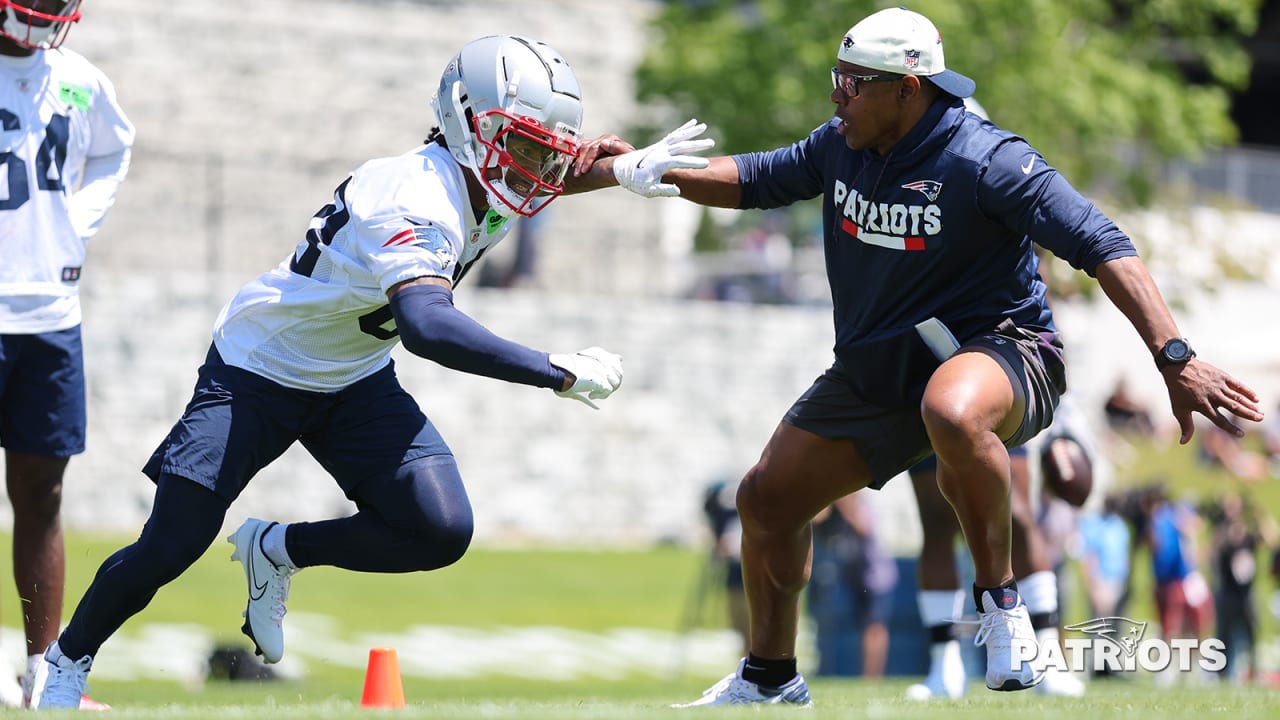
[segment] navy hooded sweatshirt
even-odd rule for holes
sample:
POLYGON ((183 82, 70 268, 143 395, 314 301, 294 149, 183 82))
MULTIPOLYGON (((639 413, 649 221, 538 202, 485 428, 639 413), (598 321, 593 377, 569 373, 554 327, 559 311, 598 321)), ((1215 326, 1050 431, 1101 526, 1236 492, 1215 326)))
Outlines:
POLYGON ((1137 254, 1130 240, 1022 139, 965 110, 960 100, 940 95, 916 126, 883 156, 871 149, 849 150, 834 118, 794 145, 770 151, 736 155, 742 191, 740 208, 774 208, 823 195, 824 254, 834 307, 836 360, 856 392, 871 403, 888 406, 917 403, 937 362, 916 334, 914 324, 935 316, 944 322, 962 344, 994 330, 1006 318, 1031 332, 1056 334, 1032 242, 1092 275, 1100 262, 1137 254))

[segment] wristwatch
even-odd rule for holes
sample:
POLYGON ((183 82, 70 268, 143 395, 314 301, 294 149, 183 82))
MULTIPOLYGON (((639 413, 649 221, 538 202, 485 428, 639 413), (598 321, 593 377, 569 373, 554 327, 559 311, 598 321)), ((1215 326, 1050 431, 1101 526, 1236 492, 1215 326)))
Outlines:
POLYGON ((1173 338, 1168 340, 1154 358, 1157 368, 1162 369, 1175 365, 1186 363, 1197 355, 1185 338, 1173 338))

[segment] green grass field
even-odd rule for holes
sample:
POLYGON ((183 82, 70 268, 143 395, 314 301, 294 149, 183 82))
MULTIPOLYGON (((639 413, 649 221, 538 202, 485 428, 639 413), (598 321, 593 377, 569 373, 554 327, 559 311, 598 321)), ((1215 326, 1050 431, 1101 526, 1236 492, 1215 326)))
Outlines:
MULTIPOLYGON (((174 666, 169 652, 198 635, 206 642, 248 647, 239 631, 245 591, 239 564, 229 561, 231 546, 219 542, 185 575, 161 591, 156 600, 103 648, 91 677, 93 697, 114 705, 114 718, 339 718, 377 713, 358 706, 368 648, 385 643, 398 647, 408 707, 393 714, 408 718, 640 718, 671 716, 668 703, 690 700, 735 665, 737 654, 729 647, 712 665, 682 666, 679 638, 705 557, 701 551, 667 547, 641 551, 504 551, 476 548, 458 565, 433 573, 391 576, 353 574, 318 567, 297 575, 286 626, 290 659, 306 658, 290 679, 267 682, 198 681, 174 666), (468 646, 436 642, 426 629, 441 627, 476 633, 482 643, 489 633, 557 627, 588 641, 624 629, 653 631, 656 637, 628 647, 634 662, 621 671, 608 670, 605 656, 564 680, 509 670, 465 676, 448 671, 476 660, 468 646), (320 628, 326 643, 304 642, 302 628, 320 628), (433 676, 414 666, 429 658, 447 671, 433 676)), ((1088 697, 1077 700, 988 692, 977 679, 964 701, 919 705, 902 699, 909 678, 881 680, 810 678, 816 705, 810 712, 787 708, 757 708, 751 717, 774 717, 804 711, 805 717, 844 718, 988 717, 994 713, 1033 713, 1036 720, 1125 717, 1194 718, 1227 713, 1240 718, 1280 718, 1280 691, 1228 685, 1157 687, 1147 675, 1127 680, 1092 684, 1088 697)), ((1138 450, 1143 474, 1125 467, 1120 478, 1142 480, 1167 468, 1183 486, 1218 492, 1231 482, 1187 462, 1186 449, 1138 450)), ((100 562, 128 538, 73 535, 68 539, 68 615, 100 562)), ((514 657, 484 659, 511 667, 546 668, 561 661, 561 646, 532 637, 525 644, 501 646, 514 657)), ((18 603, 6 570, 0 571, 2 617, 9 639, 16 637, 18 603)), ((1149 577, 1139 557, 1131 616, 1150 618, 1149 577)), ((719 597, 703 597, 698 625, 717 625, 719 597)), ((727 709, 700 713, 716 717, 739 717, 743 710, 727 709)), ((1275 638, 1274 624, 1263 609, 1264 635, 1275 638)), ((0 535, 0 553, 9 553, 9 537, 0 535)), ((1273 488, 1257 489, 1269 503, 1273 488)), ((1263 580, 1260 597, 1271 589, 1263 580)))

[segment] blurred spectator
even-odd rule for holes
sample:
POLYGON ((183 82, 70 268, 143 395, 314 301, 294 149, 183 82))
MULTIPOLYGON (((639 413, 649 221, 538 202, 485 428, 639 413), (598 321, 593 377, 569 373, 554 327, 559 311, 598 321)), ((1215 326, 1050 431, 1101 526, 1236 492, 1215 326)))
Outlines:
POLYGON ((1128 587, 1131 565, 1132 538, 1128 522, 1118 513, 1121 501, 1117 496, 1109 495, 1104 498, 1102 512, 1081 517, 1079 528, 1082 548, 1080 562, 1091 618, 1124 616, 1128 598, 1128 587))
POLYGON ((813 570, 808 595, 809 609, 817 627, 819 655, 819 674, 845 674, 836 659, 840 650, 830 643, 843 635, 840 631, 853 619, 861 631, 861 676, 869 678, 883 678, 889 643, 888 619, 892 610, 892 593, 898 579, 896 563, 881 547, 874 536, 874 517, 867 502, 854 493, 842 498, 818 514, 813 521, 813 570))
POLYGON ((1270 565, 1270 570, 1273 592, 1270 605, 1272 614, 1277 621, 1280 621, 1280 544, 1275 544, 1271 550, 1270 565))
POLYGON ((1265 478, 1267 474, 1267 461, 1261 454, 1245 448, 1241 440, 1212 424, 1205 424, 1199 433, 1200 440, 1198 455, 1201 462, 1207 465, 1219 467, 1239 478, 1251 481, 1257 481, 1265 478))
POLYGON ((749 636, 747 609, 741 562, 741 526, 736 507, 736 484, 718 480, 707 487, 704 499, 703 509, 714 539, 712 558, 716 568, 716 576, 722 579, 726 600, 726 614, 731 626, 741 637, 743 657, 748 653, 747 641, 749 636))
POLYGON ((1130 393, 1126 378, 1120 377, 1105 403, 1104 410, 1108 424, 1115 431, 1124 434, 1131 434, 1143 437, 1150 437, 1156 432, 1150 411, 1130 393))
POLYGON ((1269 467, 1269 473, 1272 478, 1280 479, 1280 406, 1270 415, 1263 429, 1263 443, 1269 467))
POLYGON ((1163 636, 1167 640, 1180 637, 1204 638, 1213 612, 1213 601, 1208 585, 1199 569, 1197 537, 1202 525, 1201 519, 1194 507, 1187 503, 1169 501, 1161 494, 1151 494, 1149 498, 1149 536, 1154 580, 1156 584, 1155 595, 1163 636))
POLYGON ((1219 504, 1214 518, 1212 552, 1216 585, 1217 635, 1225 644, 1227 663, 1223 670, 1224 675, 1233 682, 1245 681, 1257 668, 1256 640, 1257 618, 1252 594, 1257 568, 1257 553, 1261 540, 1250 524, 1243 499, 1237 494, 1224 495, 1219 504), (1246 659, 1247 665, 1242 667, 1242 658, 1246 659))

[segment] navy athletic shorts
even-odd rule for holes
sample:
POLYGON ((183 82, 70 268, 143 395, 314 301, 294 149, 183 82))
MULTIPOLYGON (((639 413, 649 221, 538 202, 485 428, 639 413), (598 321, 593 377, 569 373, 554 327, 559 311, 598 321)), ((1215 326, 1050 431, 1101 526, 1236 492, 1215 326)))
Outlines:
MULTIPOLYGON (((868 402, 854 392, 838 360, 787 410, 785 422, 828 439, 846 438, 853 440, 871 472, 870 488, 880 489, 889 479, 933 455, 918 403, 895 407, 881 407, 868 402)), ((1065 375, 1060 342, 1055 338, 1016 327, 1007 320, 992 332, 964 343, 964 349, 978 348, 1000 356, 1014 370, 1026 399, 1026 410, 1019 428, 1003 443, 1010 448, 1020 446, 1051 424, 1058 399, 1065 390, 1065 375)))
POLYGON ((163 473, 184 477, 210 489, 230 503, 236 499, 254 475, 297 441, 332 475, 348 498, 356 501, 361 483, 393 480, 401 465, 424 457, 451 454, 443 438, 398 381, 393 364, 341 390, 328 393, 287 388, 251 372, 225 364, 216 349, 211 348, 199 374, 193 396, 184 413, 142 469, 154 482, 163 473))
POLYGON ((85 382, 81 330, 79 325, 65 330, 33 334, 0 334, 0 445, 11 451, 49 457, 69 457, 83 452, 85 448, 86 422, 85 382))

